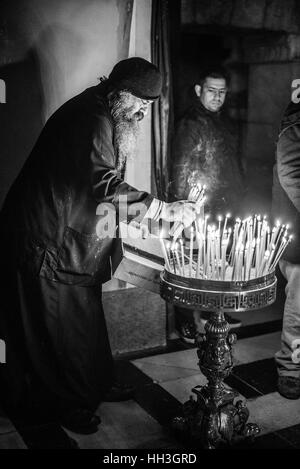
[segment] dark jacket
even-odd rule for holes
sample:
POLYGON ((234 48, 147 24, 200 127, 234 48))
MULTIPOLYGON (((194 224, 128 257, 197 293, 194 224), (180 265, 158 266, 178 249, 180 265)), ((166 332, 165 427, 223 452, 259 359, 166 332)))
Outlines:
POLYGON ((100 218, 96 213, 98 204, 103 202, 113 204, 118 214, 119 195, 126 195, 132 214, 136 206, 140 211, 140 218, 144 215, 153 198, 145 192, 136 190, 124 182, 116 169, 116 154, 114 148, 114 128, 106 97, 105 84, 89 88, 60 107, 49 119, 22 170, 8 194, 1 213, 2 223, 2 245, 9 243, 9 251, 14 253, 15 262, 39 272, 42 276, 65 283, 87 285, 105 281, 110 277, 110 264, 109 259, 113 246, 113 238, 97 238, 96 225, 100 218))
POLYGON ((274 220, 279 219, 282 223, 290 225, 290 233, 293 234, 293 240, 285 251, 282 257, 292 263, 300 264, 300 104, 290 103, 285 112, 281 122, 278 140, 276 150, 276 160, 273 171, 272 215, 274 220))
POLYGON ((189 108, 178 124, 175 133, 172 149, 170 192, 173 199, 186 199, 189 192, 189 178, 193 173, 197 180, 207 186, 206 194, 207 198, 206 205, 209 211, 222 214, 226 211, 236 212, 237 207, 241 200, 241 196, 244 192, 243 179, 243 173, 239 157, 237 132, 232 122, 221 111, 216 113, 206 110, 198 99, 193 106, 189 108))

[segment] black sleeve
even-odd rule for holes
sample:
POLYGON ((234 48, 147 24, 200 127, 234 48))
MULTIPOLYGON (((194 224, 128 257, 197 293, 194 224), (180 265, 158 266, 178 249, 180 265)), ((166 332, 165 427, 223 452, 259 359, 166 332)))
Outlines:
POLYGON ((133 219, 140 221, 146 213, 154 197, 143 191, 139 191, 126 183, 120 178, 116 169, 116 157, 113 145, 113 125, 109 118, 100 114, 97 118, 94 132, 90 157, 92 166, 91 173, 91 179, 93 194, 97 202, 108 202, 114 205, 118 214, 120 221, 133 219))

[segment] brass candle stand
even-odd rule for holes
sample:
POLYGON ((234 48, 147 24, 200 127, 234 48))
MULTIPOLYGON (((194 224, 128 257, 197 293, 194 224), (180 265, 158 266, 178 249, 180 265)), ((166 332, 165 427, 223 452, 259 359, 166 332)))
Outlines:
POLYGON ((192 389, 197 398, 191 397, 183 406, 183 416, 174 418, 174 425, 203 447, 211 449, 224 445, 233 444, 239 440, 247 437, 254 438, 260 431, 256 424, 247 422, 249 414, 245 401, 240 400, 234 401, 239 394, 234 390, 226 388, 223 381, 230 375, 233 367, 233 359, 232 348, 237 338, 235 333, 229 333, 229 325, 224 316, 225 312, 236 312, 256 310, 270 305, 275 301, 277 280, 274 271, 264 276, 246 281, 230 281, 208 280, 182 277, 165 270, 161 274, 160 291, 161 297, 168 302, 191 309, 211 312, 211 316, 205 325, 205 335, 198 334, 196 341, 200 369, 209 382, 204 386, 197 386, 192 389))

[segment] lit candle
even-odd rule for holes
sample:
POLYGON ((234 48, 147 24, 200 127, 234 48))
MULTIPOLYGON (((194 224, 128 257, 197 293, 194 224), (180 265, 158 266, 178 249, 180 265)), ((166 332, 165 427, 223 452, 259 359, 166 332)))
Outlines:
POLYGON ((198 232, 196 236, 197 236, 198 251, 197 262, 196 274, 196 278, 200 278, 200 266, 201 262, 202 246, 202 236, 201 232, 198 232))
POLYGON ((266 239, 267 229, 265 218, 263 221, 261 235, 260 252, 260 260, 262 263, 265 255, 266 243, 266 239))
POLYGON ((204 228, 204 235, 206 238, 207 226, 207 222, 210 215, 208 213, 205 217, 204 228))
POLYGON ((270 244, 271 238, 271 233, 269 225, 267 228, 267 249, 270 250, 271 242, 270 244))
POLYGON ((175 248, 175 255, 178 266, 179 271, 180 275, 183 275, 183 271, 178 252, 178 243, 176 243, 175 248))
POLYGON ((190 232, 190 265, 189 263, 190 271, 190 277, 192 277, 192 270, 193 254, 193 245, 194 229, 192 225, 190 232))
POLYGON ((260 239, 258 238, 256 239, 256 243, 255 260, 255 275, 256 277, 258 272, 259 266, 259 255, 260 239))
POLYGON ((209 275, 209 271, 211 264, 212 261, 211 256, 211 226, 208 225, 207 228, 207 237, 206 256, 206 273, 207 277, 209 275))
POLYGON ((215 253, 215 231, 213 226, 211 234, 211 278, 214 279, 215 279, 216 256, 215 253))
POLYGON ((256 214, 254 218, 253 229, 253 239, 256 235, 256 230, 257 220, 257 216, 256 214))
POLYGON ((226 261, 226 252, 229 238, 225 239, 222 241, 221 264, 221 279, 224 280, 225 280, 226 261))
POLYGON ((160 234, 160 242, 163 254, 165 261, 165 265, 167 268, 167 270, 171 271, 171 269, 169 261, 168 256, 164 242, 163 238, 162 237, 162 231, 160 234))
POLYGON ((247 224, 248 228, 247 237, 250 244, 251 246, 252 242, 253 228, 253 220, 250 216, 249 218, 248 225, 247 224))
POLYGON ((279 220, 276 221, 275 236, 275 241, 278 234, 279 230, 280 232, 280 227, 281 225, 279 220))
POLYGON ((225 232, 228 219, 231 216, 229 212, 228 214, 226 214, 224 222, 223 230, 222 234, 222 238, 223 240, 224 232, 225 232))
POLYGON ((176 250, 173 248, 171 248, 170 251, 171 262, 173 266, 174 272, 175 275, 176 273, 176 265, 174 251, 176 250))
POLYGON ((265 275, 264 274, 265 268, 267 263, 270 256, 270 251, 266 250, 263 260, 263 261, 260 268, 259 276, 265 275))
POLYGON ((249 262, 251 250, 251 245, 249 241, 248 240, 245 247, 245 251, 244 256, 245 256, 244 263, 244 272, 243 279, 246 280, 246 277, 248 272, 249 262))
POLYGON ((246 240, 247 232, 247 223, 248 219, 247 218, 243 220, 241 229, 240 234, 240 243, 245 244, 246 240))
POLYGON ((288 241, 286 237, 283 237, 282 242, 279 248, 275 258, 270 267, 270 272, 274 270, 284 251, 292 239, 292 235, 290 235, 288 241))
POLYGON ((232 268, 233 266, 232 273, 232 280, 235 280, 236 278, 236 274, 238 263, 239 248, 239 244, 237 244, 234 252, 233 259, 232 268))
POLYGON ((265 268, 265 272, 268 273, 270 272, 270 267, 272 263, 275 258, 275 250, 276 248, 274 244, 273 244, 270 251, 269 248, 268 251, 270 252, 270 256, 269 257, 265 268))
POLYGON ((219 228, 216 232, 215 239, 215 245, 216 263, 216 273, 217 279, 219 279, 219 275, 220 261, 221 255, 220 236, 220 231, 219 228))
POLYGON ((181 253, 181 257, 182 267, 183 277, 185 274, 185 267, 184 250, 183 241, 180 237, 180 241, 181 253))
POLYGON ((243 266, 244 249, 244 245, 242 244, 241 244, 239 252, 238 261, 237 276, 237 280, 242 280, 243 278, 242 272, 243 266))
POLYGON ((218 229, 220 233, 221 231, 221 226, 222 216, 219 216, 218 219, 218 229))
POLYGON ((229 256, 229 261, 230 265, 233 265, 234 254, 236 246, 238 239, 239 225, 240 227, 241 219, 239 218, 237 218, 235 223, 233 235, 233 240, 229 256))
POLYGON ((257 218, 258 222, 257 235, 258 240, 259 239, 261 235, 260 231, 261 233, 261 225, 262 227, 261 217, 259 214, 257 218))
POLYGON ((255 249, 256 241, 257 240, 253 239, 251 244, 250 257, 249 255, 248 267, 246 276, 246 280, 249 280, 251 275, 251 270, 253 258, 255 249))

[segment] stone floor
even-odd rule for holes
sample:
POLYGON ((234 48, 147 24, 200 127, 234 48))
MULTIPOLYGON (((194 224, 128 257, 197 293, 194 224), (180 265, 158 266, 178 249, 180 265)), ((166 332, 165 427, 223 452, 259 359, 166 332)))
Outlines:
MULTIPOLYGON (((195 347, 175 338, 169 341, 167 349, 150 355, 145 352, 129 360, 119 362, 118 367, 121 380, 136 384, 136 399, 120 403, 102 403, 99 408, 102 422, 97 433, 90 435, 78 435, 64 429, 54 422, 36 426, 28 426, 12 421, 5 415, 0 415, 0 448, 34 448, 69 448, 76 445, 81 449, 156 449, 185 450, 190 444, 176 437, 171 430, 170 423, 173 417, 180 414, 182 403, 189 399, 192 387, 207 382, 198 367, 195 347)), ((300 449, 300 400, 288 400, 280 396, 276 390, 276 370, 273 357, 279 346, 282 314, 282 302, 278 301, 275 305, 263 310, 233 315, 242 319, 242 328, 236 329, 238 341, 235 347, 235 366, 231 375, 226 381, 226 386, 236 389, 247 402, 250 413, 250 422, 256 422, 262 431, 249 448, 280 449, 300 449)), ((249 445, 239 446, 248 449, 249 445)))

